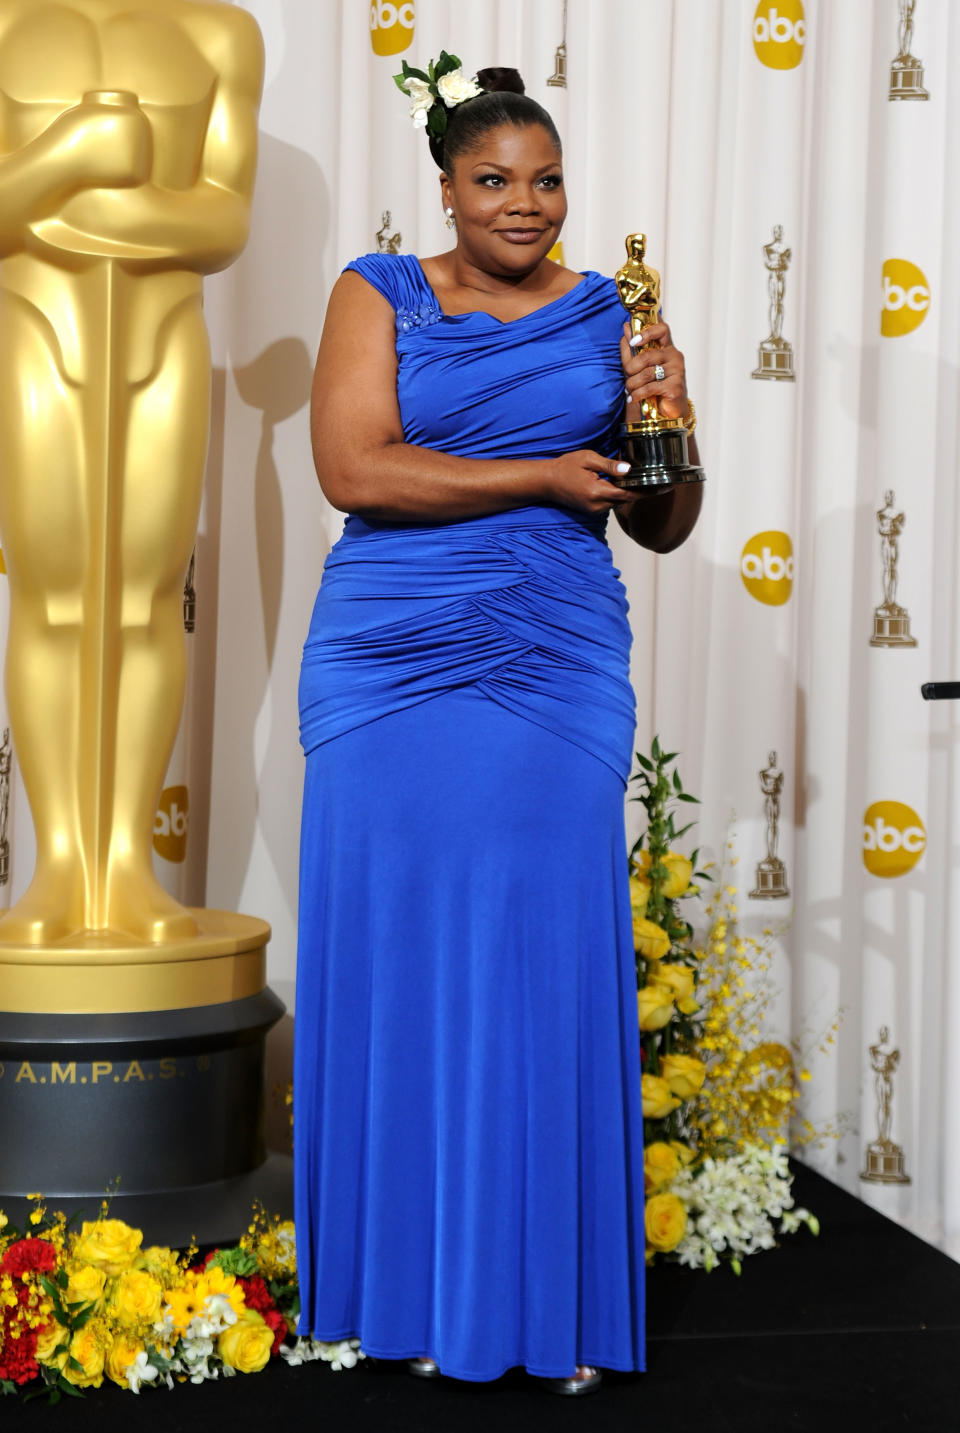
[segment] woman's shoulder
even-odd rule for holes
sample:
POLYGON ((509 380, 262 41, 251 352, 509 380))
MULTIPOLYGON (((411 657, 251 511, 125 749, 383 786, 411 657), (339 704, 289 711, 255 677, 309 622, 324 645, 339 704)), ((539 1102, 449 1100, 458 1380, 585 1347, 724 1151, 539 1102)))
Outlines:
POLYGON ((397 309, 420 303, 429 291, 417 258, 412 255, 375 252, 359 256, 346 265, 343 272, 355 272, 368 282, 397 309))

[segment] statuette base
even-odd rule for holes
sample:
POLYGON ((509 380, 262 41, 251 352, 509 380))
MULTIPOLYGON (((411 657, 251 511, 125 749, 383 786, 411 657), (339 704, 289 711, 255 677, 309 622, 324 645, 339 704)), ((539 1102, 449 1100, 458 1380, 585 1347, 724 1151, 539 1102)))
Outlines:
POLYGON ((890 1140, 876 1140, 867 1147, 865 1166, 860 1175, 861 1181, 888 1184, 910 1184, 911 1180, 904 1170, 904 1157, 902 1149, 890 1140))
POLYGON ((756 869, 756 888, 750 892, 750 899, 769 899, 788 898, 790 894, 785 864, 777 858, 765 858, 758 863, 756 869))
POLYGON ((705 479, 704 469, 689 463, 687 430, 681 426, 655 427, 649 423, 623 424, 620 431, 620 457, 631 464, 630 471, 626 475, 612 477, 610 481, 625 489, 666 488, 688 483, 702 483, 705 479))
POLYGON ((910 634, 909 626, 910 620, 908 612, 900 607, 885 608, 881 606, 873 613, 873 634, 870 639, 870 645, 876 647, 917 647, 917 639, 910 634))
POLYGON ((891 66, 888 99, 892 101, 903 100, 913 100, 924 101, 929 100, 929 93, 923 84, 923 64, 910 55, 894 60, 891 66))
POLYGON ((793 368, 793 351, 791 345, 784 339, 768 338, 759 344, 758 357, 758 365, 750 375, 755 379, 794 382, 796 377, 793 368))

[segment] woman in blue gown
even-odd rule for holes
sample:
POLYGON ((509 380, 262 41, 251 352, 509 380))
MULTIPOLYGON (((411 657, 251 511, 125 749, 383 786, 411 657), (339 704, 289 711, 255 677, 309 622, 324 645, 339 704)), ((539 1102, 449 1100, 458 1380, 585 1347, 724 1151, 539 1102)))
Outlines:
POLYGON ((597 273, 576 274, 546 259, 565 217, 559 137, 544 110, 517 92, 515 72, 482 72, 489 91, 451 110, 442 153, 442 201, 457 225, 457 247, 433 259, 371 254, 347 266, 332 295, 317 366, 312 429, 319 477, 330 502, 351 514, 327 561, 302 660, 301 734, 307 761, 303 812, 295 1070, 296 1225, 304 1333, 326 1340, 358 1336, 367 1354, 411 1361, 414 1371, 487 1381, 518 1365, 569 1393, 596 1386, 599 1369, 643 1369, 643 1166, 638 1027, 623 814, 634 727, 625 596, 603 535, 608 510, 631 499, 615 486, 614 436, 625 402, 656 395, 668 415, 687 412, 683 359, 660 324, 657 355, 630 352, 615 284, 597 273))

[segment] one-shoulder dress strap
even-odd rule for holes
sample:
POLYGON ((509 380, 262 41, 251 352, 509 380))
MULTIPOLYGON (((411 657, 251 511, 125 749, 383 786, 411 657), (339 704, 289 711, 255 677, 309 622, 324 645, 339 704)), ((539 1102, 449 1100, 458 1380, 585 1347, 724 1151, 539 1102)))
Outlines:
POLYGON ((419 313, 424 306, 434 311, 437 307, 435 297, 426 280, 418 260, 413 255, 373 253, 359 257, 347 264, 345 270, 357 272, 390 302, 397 313, 419 313))

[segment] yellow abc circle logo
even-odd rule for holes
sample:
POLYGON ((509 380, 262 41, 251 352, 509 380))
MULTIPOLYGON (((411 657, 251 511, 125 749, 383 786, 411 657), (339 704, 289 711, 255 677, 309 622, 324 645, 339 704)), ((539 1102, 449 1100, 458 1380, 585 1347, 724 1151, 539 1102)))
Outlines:
POLYGON ((930 290, 925 276, 919 267, 905 259, 894 258, 884 261, 882 276, 881 334, 885 336, 899 336, 916 329, 926 316, 930 303, 930 290))
POLYGON ((775 4, 770 0, 760 0, 755 12, 753 24, 753 44, 758 58, 767 67, 783 70, 796 68, 803 58, 806 35, 806 23, 802 0, 778 0, 775 4))
POLYGON ((375 54, 385 56, 398 54, 410 46, 414 37, 415 11, 414 0, 380 0, 370 0, 370 27, 372 48, 375 54))
POLYGON ((758 533, 749 538, 742 551, 740 569, 744 586, 753 598, 768 605, 783 605, 791 597, 794 574, 794 560, 791 538, 783 531, 771 530, 758 533))
POLYGON ((893 801, 882 801, 871 804, 865 812, 863 834, 863 859, 865 867, 871 874, 883 878, 892 878, 904 875, 917 864, 926 847, 926 834, 922 823, 916 812, 906 804, 893 801))
POLYGON ((189 815, 188 788, 184 785, 176 785, 163 789, 156 814, 153 835, 153 847, 163 859, 172 863, 182 863, 186 856, 189 815))

